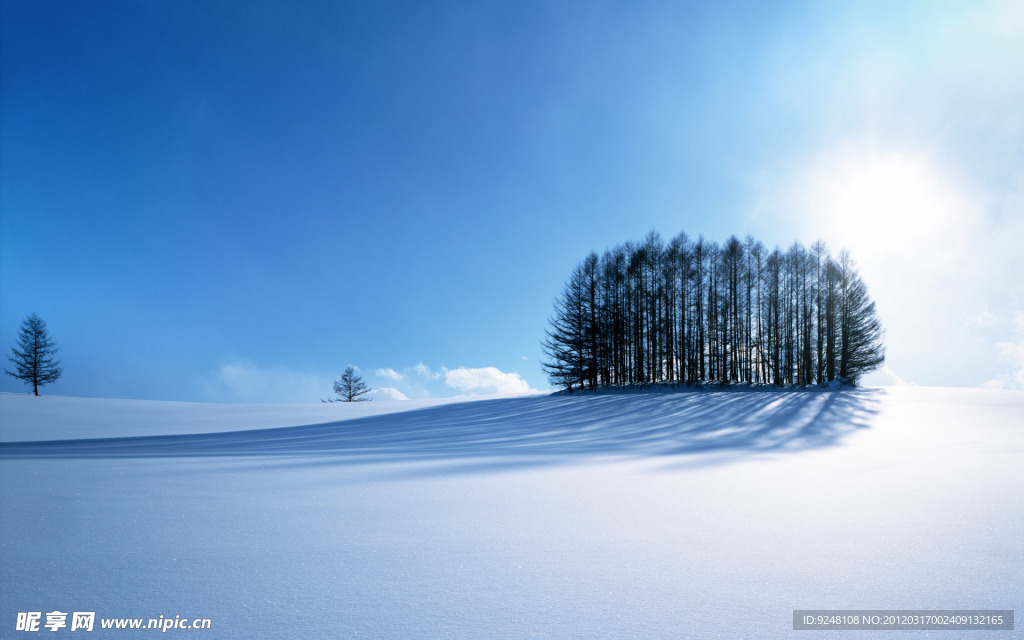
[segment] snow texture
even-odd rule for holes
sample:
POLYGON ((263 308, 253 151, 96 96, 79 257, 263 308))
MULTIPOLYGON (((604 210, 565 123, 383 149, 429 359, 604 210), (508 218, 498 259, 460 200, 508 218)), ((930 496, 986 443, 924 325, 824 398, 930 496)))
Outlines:
MULTIPOLYGON (((837 632, 792 631, 793 609, 1022 609, 1024 585, 1024 392, 903 387, 887 389, 545 395, 435 404, 363 403, 356 406, 227 406, 1 395, 0 400, 0 637, 14 636, 17 611, 97 611, 97 617, 199 617, 212 619, 211 632, 168 630, 170 636, 337 638, 834 638, 837 632)), ((138 635, 95 629, 96 638, 138 635)), ((915 637, 950 637, 947 632, 914 632, 915 637)), ((871 637, 905 637, 898 632, 879 632, 871 637)))

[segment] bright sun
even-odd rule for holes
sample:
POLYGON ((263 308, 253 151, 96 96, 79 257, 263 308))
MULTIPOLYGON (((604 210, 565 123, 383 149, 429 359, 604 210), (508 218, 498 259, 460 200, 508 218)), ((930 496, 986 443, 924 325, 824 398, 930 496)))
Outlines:
POLYGON ((837 157, 825 159, 811 171, 805 184, 810 200, 806 209, 809 225, 832 244, 847 248, 857 257, 865 259, 899 251, 914 251, 923 248, 940 236, 947 234, 963 217, 964 203, 951 186, 939 178, 925 156, 895 154, 885 155, 840 153, 837 157))

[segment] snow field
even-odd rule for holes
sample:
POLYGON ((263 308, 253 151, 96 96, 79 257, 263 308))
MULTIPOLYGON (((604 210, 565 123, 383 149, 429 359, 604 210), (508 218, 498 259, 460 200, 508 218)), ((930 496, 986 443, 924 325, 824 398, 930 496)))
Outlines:
MULTIPOLYGON (((538 638, 832 638, 837 632, 792 631, 792 609, 966 608, 1017 609, 1024 598, 1024 394, 983 390, 898 388, 835 392, 765 392, 543 396, 456 403, 324 423, 319 406, 287 423, 287 409, 259 419, 260 407, 243 407, 234 419, 222 407, 141 402, 128 412, 123 401, 0 396, 0 512, 0 637, 10 635, 17 611, 95 610, 98 617, 206 616, 214 622, 206 637, 538 638), (95 434, 108 440, 66 440, 76 421, 83 439, 95 434), (198 435, 213 424, 219 436, 198 435), (109 440, 133 432, 145 437, 109 440)), ((952 637, 946 632, 914 632, 915 637, 952 637)), ((99 637, 138 633, 95 631, 99 637)))

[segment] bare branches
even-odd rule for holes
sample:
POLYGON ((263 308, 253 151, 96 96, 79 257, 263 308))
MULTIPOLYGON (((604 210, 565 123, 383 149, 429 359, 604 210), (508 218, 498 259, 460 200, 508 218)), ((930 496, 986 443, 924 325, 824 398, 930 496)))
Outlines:
POLYGON ((62 369, 59 362, 54 357, 58 350, 56 343, 49 338, 45 321, 34 313, 25 319, 19 331, 18 347, 12 347, 8 360, 14 364, 15 372, 4 369, 5 373, 32 385, 34 395, 39 396, 39 387, 54 382, 62 376, 62 369))
POLYGON ((770 251, 750 236, 743 241, 731 236, 722 247, 701 237, 694 242, 682 233, 665 245, 653 230, 642 243, 625 243, 599 257, 592 253, 574 269, 558 300, 542 345, 548 360, 543 364, 552 383, 565 389, 672 382, 750 383, 805 386, 836 379, 852 384, 884 361, 883 333, 875 309, 849 255, 844 252, 834 261, 823 242, 814 243, 809 251, 800 243, 770 251))
POLYGON ((333 390, 337 398, 327 400, 324 402, 354 402, 367 401, 370 399, 362 397, 372 391, 355 371, 354 367, 348 366, 339 380, 335 381, 333 385, 333 390))

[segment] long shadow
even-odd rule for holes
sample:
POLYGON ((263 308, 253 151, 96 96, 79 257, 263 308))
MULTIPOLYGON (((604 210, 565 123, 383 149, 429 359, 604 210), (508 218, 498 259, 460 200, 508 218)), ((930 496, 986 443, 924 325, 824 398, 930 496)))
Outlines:
POLYGON ((791 390, 752 392, 696 391, 602 395, 558 395, 478 401, 322 424, 219 433, 0 443, 0 458, 142 458, 231 456, 272 457, 326 457, 336 461, 404 461, 425 460, 467 463, 471 460, 488 459, 499 466, 520 458, 549 463, 601 456, 647 457, 718 451, 737 453, 802 450, 833 445, 849 432, 870 425, 884 390, 791 390))

